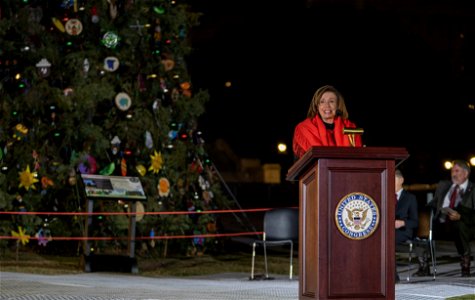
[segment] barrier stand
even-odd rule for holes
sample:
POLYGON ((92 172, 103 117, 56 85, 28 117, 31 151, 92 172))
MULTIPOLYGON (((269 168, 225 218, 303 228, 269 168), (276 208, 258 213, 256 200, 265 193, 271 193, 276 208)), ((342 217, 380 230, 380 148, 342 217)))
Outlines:
POLYGON ((115 271, 124 271, 138 274, 138 267, 135 255, 136 207, 136 202, 142 200, 147 200, 142 186, 138 177, 109 176, 97 175, 81 174, 81 179, 87 200, 87 216, 84 234, 84 264, 85 272, 101 271, 105 271, 105 269, 113 267, 115 271), (92 230, 93 222, 93 209, 95 200, 122 200, 131 202, 131 214, 129 220, 128 245, 128 256, 106 255, 98 255, 91 253, 91 244, 88 238, 92 230))

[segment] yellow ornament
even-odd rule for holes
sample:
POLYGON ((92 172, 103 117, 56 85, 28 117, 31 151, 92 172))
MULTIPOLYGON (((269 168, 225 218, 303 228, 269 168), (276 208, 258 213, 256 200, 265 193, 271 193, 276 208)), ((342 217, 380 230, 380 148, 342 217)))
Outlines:
POLYGON ((136 166, 136 169, 141 176, 145 176, 145 175, 147 171, 145 167, 141 164, 140 164, 136 166))
POLYGON ((154 151, 154 155, 152 155, 150 156, 151 160, 151 165, 148 170, 151 171, 153 171, 153 173, 158 173, 162 167, 163 161, 160 151, 158 154, 155 149, 154 151))
POLYGON ((18 228, 18 232, 13 231, 11 232, 13 237, 16 237, 20 243, 21 242, 23 246, 24 245, 29 242, 30 235, 25 234, 25 230, 20 226, 18 228))
POLYGON ((19 172, 20 180, 19 188, 23 187, 27 190, 31 189, 29 188, 36 190, 36 188, 34 185, 34 183, 38 182, 38 179, 35 178, 35 173, 31 173, 30 170, 29 166, 28 164, 25 171, 19 172))

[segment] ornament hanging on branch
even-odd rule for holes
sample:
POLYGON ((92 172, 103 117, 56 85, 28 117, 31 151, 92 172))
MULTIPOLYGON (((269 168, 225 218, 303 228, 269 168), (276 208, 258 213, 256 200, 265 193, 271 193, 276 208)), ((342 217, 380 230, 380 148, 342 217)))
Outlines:
POLYGON ((153 141, 152 136, 150 132, 150 131, 147 130, 145 133, 145 145, 148 149, 152 149, 153 147, 153 141))
POLYGON ((19 141, 24 140, 25 140, 29 130, 26 126, 20 123, 16 125, 13 130, 13 138, 19 141))
POLYGON ((45 58, 44 58, 40 60, 36 65, 38 72, 39 75, 44 78, 49 76, 51 72, 51 63, 45 58))
POLYGON ((64 26, 62 22, 58 19, 54 17, 53 16, 52 21, 54 25, 59 31, 64 33, 66 31, 64 26))
POLYGON ((85 154, 82 159, 82 162, 79 164, 78 169, 81 174, 95 174, 97 170, 97 163, 95 158, 89 154, 85 154))
POLYGON ((160 197, 168 197, 170 193, 170 183, 168 179, 164 177, 162 177, 159 179, 159 183, 157 187, 158 193, 160 197))
POLYGON ((119 67, 120 63, 118 58, 117 57, 109 56, 111 57, 106 57, 104 60, 104 66, 103 66, 106 71, 112 72, 116 71, 119 67))
POLYGON ((21 172, 19 172, 19 182, 20 180, 19 188, 24 187, 27 191, 31 188, 32 190, 36 190, 36 188, 34 184, 40 180, 36 179, 37 175, 35 171, 33 174, 30 170, 30 168, 28 164, 26 168, 21 172))
POLYGON ((147 171, 145 167, 141 164, 140 164, 136 166, 136 169, 138 173, 142 176, 145 176, 147 171))
POLYGON ((161 153, 154 150, 154 155, 150 155, 151 160, 151 164, 148 170, 151 171, 156 174, 160 171, 163 165, 163 161, 161 153))
POLYGON ((109 4, 109 13, 112 20, 113 20, 117 17, 118 13, 117 1, 115 0, 107 0, 107 1, 109 4))
POLYGON ((21 242, 22 245, 26 245, 29 241, 30 237, 26 232, 21 226, 18 226, 18 232, 13 231, 11 232, 13 237, 17 238, 17 244, 19 244, 21 242))
POLYGON ((114 49, 118 44, 120 40, 119 36, 116 33, 112 32, 109 31, 104 34, 101 41, 104 46, 108 48, 114 49))
POLYGON ((66 22, 65 27, 65 31, 70 35, 75 36, 80 35, 83 29, 83 26, 80 20, 76 19, 70 19, 66 22))
POLYGON ((111 141, 111 150, 113 155, 117 155, 119 151, 120 147, 121 141, 118 136, 114 136, 114 137, 111 141))
POLYGON ((97 8, 96 6, 93 6, 90 11, 91 15, 91 22, 95 24, 96 24, 100 21, 98 13, 97 8))
POLYGON ((50 230, 47 228, 40 228, 36 234, 35 235, 38 241, 38 245, 42 246, 46 246, 48 242, 52 241, 52 236, 50 230))
POLYGON ((122 111, 127 111, 130 107, 132 103, 132 101, 130 97, 127 93, 121 92, 122 93, 118 93, 115 98, 115 103, 118 108, 122 111))
POLYGON ((90 64, 88 58, 85 58, 83 62, 83 67, 82 69, 84 78, 85 76, 86 78, 90 69, 90 64))

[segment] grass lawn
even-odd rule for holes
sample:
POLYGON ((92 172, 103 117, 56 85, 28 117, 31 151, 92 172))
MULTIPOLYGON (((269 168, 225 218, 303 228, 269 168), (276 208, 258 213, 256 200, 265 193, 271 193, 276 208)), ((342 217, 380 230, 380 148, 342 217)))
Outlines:
MULTIPOLYGON (((247 253, 244 249, 226 253, 197 255, 193 256, 177 256, 169 255, 165 258, 158 256, 151 256, 145 257, 137 256, 138 271, 138 275, 153 277, 176 276, 188 276, 209 275, 223 273, 246 273, 250 275, 251 269, 251 249, 250 245, 247 253)), ((54 255, 46 253, 39 253, 30 249, 22 249, 17 252, 9 250, 3 251, 0 255, 0 271, 6 271, 32 273, 39 274, 71 274, 84 272, 84 264, 81 256, 66 256, 54 255)), ((270 274, 288 274, 289 270, 289 260, 288 251, 268 251, 268 265, 270 274)), ((256 254, 255 267, 255 273, 260 274, 264 273, 264 258, 261 250, 256 254)), ((294 276, 298 275, 298 258, 295 256, 293 260, 293 268, 294 276)), ((120 262, 120 258, 125 256, 117 256, 116 262, 120 262)), ((113 266, 110 271, 114 270, 113 266)))

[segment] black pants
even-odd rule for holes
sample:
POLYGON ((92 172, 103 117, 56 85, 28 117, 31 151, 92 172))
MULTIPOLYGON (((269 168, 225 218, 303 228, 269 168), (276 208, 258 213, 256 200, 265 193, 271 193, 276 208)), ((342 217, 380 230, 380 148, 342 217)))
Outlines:
POLYGON ((461 219, 459 221, 453 222, 453 227, 454 239, 457 250, 459 255, 464 256, 471 256, 470 241, 475 239, 475 210, 470 209, 465 207, 458 207, 457 210, 461 215, 461 219))

